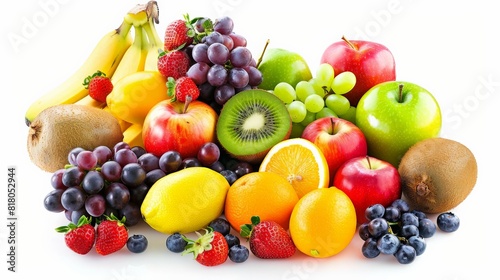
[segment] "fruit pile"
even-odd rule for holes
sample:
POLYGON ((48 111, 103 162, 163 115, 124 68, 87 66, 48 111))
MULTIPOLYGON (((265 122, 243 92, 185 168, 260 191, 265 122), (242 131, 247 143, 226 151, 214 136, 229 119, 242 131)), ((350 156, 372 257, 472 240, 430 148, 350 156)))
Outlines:
POLYGON ((435 234, 438 228, 445 232, 457 231, 460 220, 451 211, 468 197, 477 180, 477 164, 472 152, 462 143, 440 137, 441 123, 440 107, 433 95, 421 86, 405 81, 396 81, 394 59, 387 47, 375 42, 343 39, 326 48, 314 76, 305 60, 298 54, 285 49, 265 47, 259 59, 251 54, 244 36, 234 32, 235 22, 230 18, 185 17, 169 22, 161 39, 155 28, 159 17, 157 1, 136 5, 126 14, 120 27, 105 36, 81 68, 67 81, 32 104, 25 115, 28 126, 28 151, 32 162, 42 170, 51 173, 52 189, 43 200, 47 211, 65 214, 70 223, 55 230, 65 234, 66 245, 76 253, 87 254, 94 246, 98 254, 107 255, 126 247, 133 253, 145 252, 148 245, 146 234, 128 235, 128 228, 143 223, 166 236, 166 249, 173 253, 192 254, 199 263, 208 266, 220 265, 228 259, 236 263, 243 263, 252 256, 263 259, 290 258, 299 253, 314 258, 331 258, 346 248, 357 233, 365 241, 359 253, 368 258, 375 258, 381 254, 392 255, 402 264, 411 263, 425 251, 427 239, 435 234), (438 214, 436 222, 431 220, 431 214, 438 214))

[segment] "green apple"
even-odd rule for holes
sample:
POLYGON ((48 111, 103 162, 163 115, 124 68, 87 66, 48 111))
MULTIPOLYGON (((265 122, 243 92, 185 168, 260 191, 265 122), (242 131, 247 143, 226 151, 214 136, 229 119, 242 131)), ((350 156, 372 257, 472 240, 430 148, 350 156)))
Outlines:
POLYGON ((276 85, 281 82, 286 82, 295 87, 296 84, 301 81, 307 81, 312 78, 312 74, 308 65, 304 58, 297 53, 281 48, 268 48, 265 52, 259 65, 258 68, 262 74, 263 80, 259 86, 259 88, 267 90, 273 90, 276 85))
POLYGON ((356 109, 356 124, 364 133, 368 146, 368 154, 379 159, 387 161, 397 168, 402 157, 411 146, 420 141, 428 138, 437 137, 440 133, 442 122, 441 110, 436 99, 429 91, 418 85, 409 82, 399 81, 390 81, 381 83, 373 87, 364 94, 360 100, 356 109))

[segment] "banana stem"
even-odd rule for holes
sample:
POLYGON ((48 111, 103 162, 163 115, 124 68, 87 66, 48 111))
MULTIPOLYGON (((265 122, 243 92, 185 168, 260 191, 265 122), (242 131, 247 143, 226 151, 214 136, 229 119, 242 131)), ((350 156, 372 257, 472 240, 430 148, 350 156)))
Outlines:
POLYGON ((134 31, 135 35, 134 36, 134 40, 133 44, 137 47, 142 48, 144 44, 143 31, 143 30, 142 26, 134 26, 134 31))
POLYGON ((123 20, 121 24, 116 30, 117 34, 119 34, 121 37, 126 38, 131 30, 132 24, 128 22, 125 20, 123 20))

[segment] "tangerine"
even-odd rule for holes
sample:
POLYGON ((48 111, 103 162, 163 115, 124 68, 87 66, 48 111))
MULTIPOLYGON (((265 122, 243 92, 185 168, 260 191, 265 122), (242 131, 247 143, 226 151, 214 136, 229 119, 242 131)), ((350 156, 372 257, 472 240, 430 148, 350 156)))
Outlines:
POLYGON ((313 190, 305 195, 298 201, 293 210, 291 215, 289 228, 291 236, 298 250, 307 255, 317 258, 326 258, 337 254, 347 247, 353 238, 356 232, 357 223, 355 207, 349 197, 342 190, 334 187, 313 190))
POLYGON ((231 227, 239 232, 242 225, 251 224, 251 216, 259 216, 261 220, 271 220, 276 222, 286 229, 288 229, 290 216, 293 209, 298 200, 298 197, 292 185, 285 179, 276 173, 268 172, 252 172, 244 175, 239 178, 231 185, 226 196, 224 213, 226 218, 231 225, 231 227))

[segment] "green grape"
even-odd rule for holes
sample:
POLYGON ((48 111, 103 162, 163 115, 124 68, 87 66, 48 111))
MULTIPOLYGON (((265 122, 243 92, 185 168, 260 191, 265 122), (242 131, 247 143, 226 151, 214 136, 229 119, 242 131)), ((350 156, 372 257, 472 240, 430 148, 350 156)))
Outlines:
POLYGON ((316 119, 319 119, 325 117, 338 117, 336 113, 334 111, 327 107, 323 107, 317 114, 316 112, 316 119))
POLYGON ((275 87, 273 92, 275 96, 282 100, 285 104, 289 104, 296 99, 296 93, 294 87, 289 84, 290 83, 284 82, 279 82, 275 87))
POLYGON ((314 94, 309 96, 308 96, 304 102, 305 106, 306 110, 315 113, 319 112, 325 105, 324 100, 322 97, 316 94, 314 94))
POLYGON ((306 117, 304 119, 301 123, 303 126, 306 126, 312 122, 316 119, 316 113, 314 113, 307 111, 306 117))
POLYGON ((299 82, 298 82, 295 88, 297 99, 303 102, 304 102, 307 96, 308 96, 315 93, 314 86, 313 88, 312 84, 307 81, 301 81, 299 82))
POLYGON ((300 123, 293 123, 292 121, 292 128, 290 136, 290 138, 299 138, 302 136, 303 130, 306 128, 300 123))
POLYGON ((292 122, 297 123, 299 123, 303 121, 306 116, 307 112, 306 106, 303 102, 296 100, 295 100, 286 106, 290 115, 292 122))
POLYGON ((328 63, 324 63, 320 64, 316 72, 316 76, 315 78, 319 81, 321 85, 325 86, 327 91, 329 91, 332 83, 334 79, 334 68, 328 63))
POLYGON ((356 107, 350 106, 349 110, 344 114, 338 116, 341 118, 351 122, 354 124, 356 124, 356 107))
POLYGON ((328 92, 327 90, 327 86, 322 84, 322 82, 316 78, 313 78, 309 80, 309 83, 312 84, 313 87, 316 94, 323 98, 328 92))
POLYGON ((348 92, 353 89, 356 83, 356 77, 353 73, 349 71, 345 71, 345 72, 340 73, 336 76, 335 77, 331 85, 331 89, 334 93, 339 94, 344 94, 348 92))
POLYGON ((337 94, 329 94, 325 99, 325 106, 334 111, 337 115, 341 115, 347 113, 350 107, 350 103, 348 99, 345 96, 337 94))

